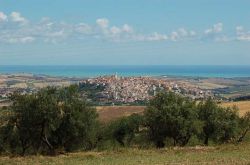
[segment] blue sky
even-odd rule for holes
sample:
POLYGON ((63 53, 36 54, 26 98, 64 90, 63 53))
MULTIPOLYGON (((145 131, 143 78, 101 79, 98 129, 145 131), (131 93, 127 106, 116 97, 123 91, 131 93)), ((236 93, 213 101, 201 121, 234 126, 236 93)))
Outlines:
POLYGON ((250 0, 245 0, 143 0, 70 0, 0 0, 0 65, 213 65, 250 65, 250 0))

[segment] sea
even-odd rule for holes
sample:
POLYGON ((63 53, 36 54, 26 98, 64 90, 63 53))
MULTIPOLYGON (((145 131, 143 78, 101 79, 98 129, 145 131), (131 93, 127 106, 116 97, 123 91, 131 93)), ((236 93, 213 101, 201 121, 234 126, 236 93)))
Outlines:
POLYGON ((126 65, 120 66, 116 65, 104 66, 60 66, 44 66, 46 65, 40 66, 33 66, 29 65, 29 66, 20 65, 10 66, 0 65, 0 74, 9 74, 26 73, 30 73, 36 75, 43 75, 54 76, 67 77, 86 78, 117 74, 119 76, 155 76, 192 77, 220 77, 225 78, 246 77, 250 77, 250 66, 238 66, 234 65, 226 66, 189 65, 181 66, 174 65, 148 66, 144 66, 126 65))

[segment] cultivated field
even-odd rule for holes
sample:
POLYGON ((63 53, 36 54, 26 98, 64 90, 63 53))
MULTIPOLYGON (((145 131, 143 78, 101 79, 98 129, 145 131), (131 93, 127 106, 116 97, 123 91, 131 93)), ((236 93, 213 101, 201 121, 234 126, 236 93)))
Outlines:
POLYGON ((98 106, 100 107, 96 107, 97 111, 98 112, 100 121, 105 122, 106 122, 119 118, 119 117, 128 116, 134 113, 142 113, 144 111, 145 107, 143 106, 98 106))
MULTIPOLYGON (((145 107, 143 106, 98 106, 97 108, 96 106, 97 112, 98 112, 100 121, 105 122, 107 122, 124 116, 128 116, 134 113, 141 113, 144 111, 145 107)), ((233 102, 223 103, 221 105, 224 107, 230 107, 236 105, 239 109, 239 111, 240 115, 244 115, 246 112, 250 111, 250 101, 241 101, 237 102, 233 102)), ((7 103, 0 103, 0 107, 10 105, 7 103)))
POLYGON ((68 154, 64 155, 60 155, 55 157, 43 156, 38 156, 16 157, 11 158, 6 156, 0 156, 0 164, 21 165, 26 165, 53 164, 82 165, 136 165, 150 165, 154 164, 161 165, 165 164, 176 165, 185 165, 183 164, 192 165, 231 165, 243 165, 250 164, 250 144, 248 143, 238 145, 225 145, 213 147, 196 147, 174 148, 167 148, 159 150, 155 149, 148 149, 128 148, 130 149, 122 148, 111 151, 99 152, 95 151, 89 152, 81 152, 68 154))
POLYGON ((250 101, 239 101, 237 102, 222 103, 223 108, 224 107, 231 107, 235 105, 236 106, 239 108, 239 113, 240 115, 244 115, 245 113, 250 111, 250 101))
MULTIPOLYGON (((145 107, 143 106, 98 106, 100 107, 96 107, 99 115, 100 121, 105 122, 124 116, 128 116, 134 113, 141 113, 144 111, 145 107)), ((225 103, 220 104, 224 107, 231 107, 235 105, 239 108, 239 113, 240 115, 244 115, 246 112, 250 111, 250 101, 241 101, 237 102, 233 102, 225 103)))
MULTIPOLYGON (((134 113, 143 113, 145 106, 97 106, 96 108, 99 115, 99 117, 100 121, 105 122, 107 122, 124 116, 128 116, 134 113)), ((239 108, 239 113, 240 115, 244 115, 245 113, 250 111, 250 101, 237 101, 239 102, 234 102, 222 103, 221 105, 224 107, 231 107, 235 105, 236 106, 239 108)), ((10 104, 11 103, 4 102, 0 102, 0 108, 4 106, 9 106, 10 104)))

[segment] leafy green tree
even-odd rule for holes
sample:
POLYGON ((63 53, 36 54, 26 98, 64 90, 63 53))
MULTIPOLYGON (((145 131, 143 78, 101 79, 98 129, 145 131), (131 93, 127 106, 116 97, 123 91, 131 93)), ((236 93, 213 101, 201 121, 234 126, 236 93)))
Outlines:
POLYGON ((5 108, 0 109, 0 152, 5 152, 7 151, 7 147, 5 141, 7 140, 5 139, 10 139, 11 137, 11 135, 7 133, 9 133, 9 128, 7 126, 9 118, 11 114, 7 107, 3 107, 5 108))
POLYGON ((15 153, 19 153, 23 155, 28 149, 35 148, 31 146, 33 146, 37 145, 36 143, 41 140, 40 139, 40 133, 39 135, 40 130, 39 128, 41 115, 38 112, 38 101, 35 95, 20 95, 16 93, 10 98, 13 102, 11 107, 10 108, 10 112, 11 114, 8 120, 8 123, 5 128, 5 133, 9 136, 8 141, 11 152, 15 153))
POLYGON ((223 108, 222 110, 222 114, 223 118, 220 123, 221 123, 219 129, 220 127, 219 137, 218 141, 222 143, 226 142, 235 141, 237 137, 240 132, 240 118, 238 114, 238 108, 236 107, 230 107, 226 108, 223 108))
POLYGON ((174 142, 174 145, 179 145, 183 146, 187 144, 189 140, 193 135, 198 134, 201 130, 202 123, 198 119, 198 113, 195 102, 176 94, 170 92, 168 93, 159 93, 155 98, 151 100, 145 112, 145 119, 146 127, 148 128, 149 134, 150 139, 154 142, 156 146, 160 148, 165 146, 165 142, 166 137, 172 138, 174 142))
POLYGON ((90 149, 94 147, 97 141, 96 137, 97 131, 98 123, 96 119, 97 118, 97 114, 93 108, 89 106, 87 102, 86 101, 74 100, 63 105, 61 109, 64 109, 62 121, 57 130, 52 133, 51 141, 52 141, 54 145, 59 146, 63 146, 66 151, 71 151, 78 148, 86 149, 90 149))
POLYGON ((199 119, 204 123, 202 135, 201 136, 204 141, 204 145, 208 145, 210 139, 216 142, 227 142, 232 139, 236 137, 239 130, 239 117, 237 111, 237 109, 233 108, 224 108, 219 106, 213 99, 210 98, 204 102, 200 102, 198 106, 199 110, 199 119))
POLYGON ((130 116, 121 118, 114 121, 113 121, 106 126, 106 129, 104 129, 105 132, 103 133, 104 139, 104 140, 108 140, 112 139, 118 142, 121 146, 130 145, 136 134, 137 133, 139 133, 139 129, 143 122, 143 118, 141 115, 137 114, 133 114, 130 116))
POLYGON ((2 128, 4 136, 8 134, 9 138, 5 140, 12 152, 24 155, 28 151, 30 153, 43 152, 53 154, 59 149, 69 151, 80 148, 85 149, 91 148, 93 144, 97 123, 97 114, 95 110, 89 106, 85 100, 81 100, 78 94, 77 87, 75 86, 70 86, 70 87, 58 89, 53 87, 45 88, 34 94, 26 95, 15 94, 11 96, 12 104, 10 107, 10 114, 6 124, 2 128))
POLYGON ((250 130, 250 112, 247 112, 240 120, 240 124, 241 132, 239 137, 237 141, 238 142, 242 142, 245 137, 250 130))

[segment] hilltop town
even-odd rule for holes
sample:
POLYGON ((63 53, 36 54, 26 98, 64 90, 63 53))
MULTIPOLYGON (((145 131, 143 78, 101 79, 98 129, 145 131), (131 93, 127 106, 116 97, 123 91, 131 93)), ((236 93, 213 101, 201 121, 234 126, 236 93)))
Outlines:
POLYGON ((164 91, 172 91, 179 94, 189 97, 193 99, 201 99, 210 97, 214 97, 213 96, 212 90, 202 89, 197 86, 193 86, 183 81, 165 78, 145 77, 120 77, 116 75, 111 76, 107 76, 90 79, 85 80, 80 83, 83 87, 87 86, 91 86, 97 88, 102 86, 103 90, 97 93, 96 97, 100 99, 103 102, 111 102, 130 103, 147 101, 157 94, 157 92, 164 91))
POLYGON ((68 86, 72 84, 77 84, 80 88, 82 96, 87 98, 91 101, 99 105, 111 104, 143 104, 150 99, 160 91, 171 91, 191 98, 197 100, 210 97, 214 97, 218 99, 229 100, 236 98, 248 98, 250 89, 250 80, 247 78, 232 78, 228 79, 224 78, 206 78, 184 77, 168 77, 164 76, 154 77, 126 77, 118 76, 117 74, 109 76, 103 76, 92 78, 78 78, 56 77, 43 75, 23 74, 0 74, 0 103, 8 101, 8 96, 14 92, 19 92, 22 94, 27 94, 36 92, 40 89, 47 86, 54 86, 59 87, 64 86, 68 86))

